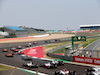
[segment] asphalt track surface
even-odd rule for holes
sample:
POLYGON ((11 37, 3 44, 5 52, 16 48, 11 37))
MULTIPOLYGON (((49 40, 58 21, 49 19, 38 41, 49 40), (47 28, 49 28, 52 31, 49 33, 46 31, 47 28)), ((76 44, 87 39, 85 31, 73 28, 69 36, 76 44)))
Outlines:
POLYGON ((99 47, 100 49, 100 39, 97 40, 90 44, 86 47, 85 46, 85 50, 98 50, 99 47))
MULTIPOLYGON (((31 69, 29 70, 37 71, 48 74, 48 75, 52 75, 53 72, 58 70, 66 68, 70 70, 75 70, 77 73, 77 75, 82 75, 86 72, 84 70, 90 67, 86 66, 72 64, 67 63, 63 65, 65 66, 59 66, 55 69, 47 69, 42 67, 36 68, 30 68, 32 69, 21 66, 24 64, 22 63, 26 63, 30 61, 25 61, 20 58, 22 57, 16 54, 15 53, 14 57, 5 57, 6 52, 2 52, 2 48, 3 49, 6 47, 9 51, 12 46, 14 47, 15 45, 15 47, 21 45, 22 45, 22 48, 26 48, 25 47, 24 45, 28 43, 23 42, 25 43, 19 43, 5 44, 7 43, 3 44, 0 44, 1 45, 0 52, 0 63, 6 64, 9 65, 16 66, 22 68, 31 69)), ((37 63, 38 65, 43 63, 48 62, 48 61, 40 59, 33 58, 32 62, 33 60, 33 63, 37 63)), ((42 45, 46 43, 44 41, 40 41, 39 43, 38 41, 38 45, 42 45)))

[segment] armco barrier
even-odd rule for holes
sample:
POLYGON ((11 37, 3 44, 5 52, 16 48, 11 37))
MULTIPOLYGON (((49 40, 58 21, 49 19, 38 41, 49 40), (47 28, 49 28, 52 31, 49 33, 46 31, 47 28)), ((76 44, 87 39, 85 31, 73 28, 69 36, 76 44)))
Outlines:
POLYGON ((57 58, 70 61, 73 61, 73 56, 69 56, 65 55, 66 56, 57 55, 53 53, 52 52, 62 48, 63 47, 68 46, 70 45, 63 45, 58 47, 57 47, 48 51, 47 55, 54 58, 57 58))

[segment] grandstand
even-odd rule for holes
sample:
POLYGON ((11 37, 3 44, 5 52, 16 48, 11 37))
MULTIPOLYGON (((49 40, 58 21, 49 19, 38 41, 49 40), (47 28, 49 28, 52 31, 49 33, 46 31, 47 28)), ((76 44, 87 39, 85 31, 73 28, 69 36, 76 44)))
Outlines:
POLYGON ((91 24, 89 25, 80 25, 80 29, 87 30, 88 29, 95 30, 99 30, 100 28, 100 24, 91 24))
POLYGON ((27 30, 28 34, 37 33, 45 33, 46 31, 42 29, 38 29, 34 28, 31 27, 31 28, 23 26, 19 26, 22 28, 26 30, 27 30))
POLYGON ((27 30, 24 29, 17 26, 4 26, 4 31, 8 32, 10 35, 15 35, 17 37, 24 37, 28 36, 27 30))

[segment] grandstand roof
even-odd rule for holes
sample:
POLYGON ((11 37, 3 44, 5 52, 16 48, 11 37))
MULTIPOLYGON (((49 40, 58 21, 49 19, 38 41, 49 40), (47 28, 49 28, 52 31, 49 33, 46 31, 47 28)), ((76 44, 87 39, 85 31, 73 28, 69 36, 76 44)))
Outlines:
POLYGON ((17 30, 26 30, 21 28, 20 27, 14 26, 13 26, 5 26, 5 27, 16 31, 17 30))
POLYGON ((80 25, 80 27, 85 27, 96 26, 100 26, 100 24, 90 24, 88 25, 80 25))

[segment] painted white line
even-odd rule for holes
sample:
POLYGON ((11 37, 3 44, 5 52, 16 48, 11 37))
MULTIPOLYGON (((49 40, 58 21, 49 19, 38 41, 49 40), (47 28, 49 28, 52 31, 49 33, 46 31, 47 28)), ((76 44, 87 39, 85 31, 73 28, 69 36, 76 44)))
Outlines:
POLYGON ((0 63, 0 65, 2 65, 10 67, 15 68, 15 66, 8 65, 6 64, 0 63))
POLYGON ((93 51, 100 43, 100 42, 94 46, 93 51))
POLYGON ((95 41, 91 43, 84 48, 85 49, 89 46, 95 42, 97 41, 95 41))
MULTIPOLYGON (((16 66, 13 66, 5 64, 0 63, 0 65, 2 65, 10 67, 20 69, 18 70, 22 69, 29 72, 33 73, 37 73, 34 71, 29 70, 21 68, 20 68, 16 66)), ((46 74, 38 72, 39 75, 49 75, 47 74, 46 74)))
MULTIPOLYGON (((37 72, 29 70, 20 68, 17 68, 20 70, 21 69, 28 72, 33 73, 37 74, 35 73, 37 72)), ((38 75, 49 75, 47 74, 46 74, 38 72, 38 75)))

